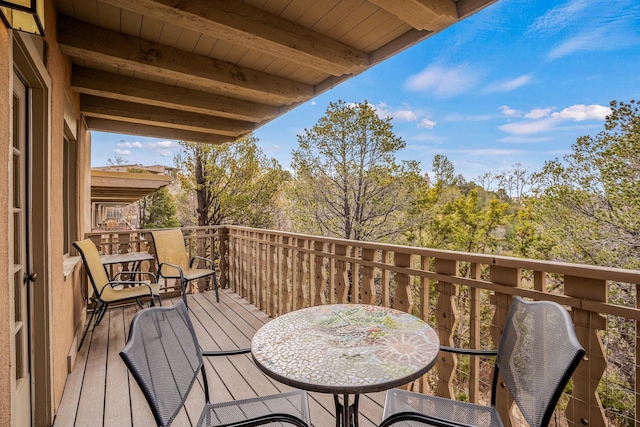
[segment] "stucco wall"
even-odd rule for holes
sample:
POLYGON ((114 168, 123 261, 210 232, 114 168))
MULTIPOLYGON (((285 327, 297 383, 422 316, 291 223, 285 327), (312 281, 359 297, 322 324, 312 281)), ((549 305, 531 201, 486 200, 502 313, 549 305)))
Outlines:
MULTIPOLYGON (((9 89, 9 78, 12 68, 10 64, 10 36, 4 25, 0 22, 0 155, 0 183, 4 183, 0 188, 0 236, 7 236, 9 227, 8 218, 9 207, 8 192, 8 176, 10 140, 9 130, 10 126, 10 114, 9 103, 12 95, 9 89)), ((5 243, 0 245, 0 270, 3 274, 0 278, 0 426, 11 426, 11 417, 10 408, 11 397, 10 334, 9 318, 10 314, 9 295, 9 285, 10 281, 9 272, 8 245, 5 243)))
MULTIPOLYGON (((74 341, 76 329, 84 308, 80 288, 82 281, 81 269, 77 266, 71 274, 65 277, 63 266, 64 253, 63 242, 63 181, 64 129, 65 95, 70 99, 75 112, 79 112, 79 95, 70 90, 71 64, 68 58, 60 52, 56 39, 56 26, 55 11, 51 0, 47 1, 46 15, 47 69, 52 79, 51 98, 51 159, 50 208, 51 228, 50 233, 51 263, 52 349, 54 412, 58 408, 68 374, 68 355, 76 345, 74 341)), ((79 146, 85 143, 84 138, 89 134, 78 128, 77 137, 79 146)), ((85 174, 86 165, 80 165, 79 174, 85 174)))

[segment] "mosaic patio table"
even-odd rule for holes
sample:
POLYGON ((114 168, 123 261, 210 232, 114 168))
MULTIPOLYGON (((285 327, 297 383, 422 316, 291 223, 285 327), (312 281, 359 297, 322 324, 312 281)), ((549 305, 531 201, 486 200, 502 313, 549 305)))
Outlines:
POLYGON ((252 340, 251 348, 253 357, 258 367, 269 376, 285 384, 305 390, 333 394, 336 406, 336 426, 358 426, 358 398, 361 393, 378 392, 409 383, 427 372, 435 363, 439 348, 439 341, 436 333, 427 323, 416 317, 401 311, 372 305, 348 304, 332 304, 297 310, 281 316, 269 322, 258 330, 252 340), (348 402, 351 394, 354 402, 351 406, 348 402), (344 406, 338 399, 342 394, 344 406))

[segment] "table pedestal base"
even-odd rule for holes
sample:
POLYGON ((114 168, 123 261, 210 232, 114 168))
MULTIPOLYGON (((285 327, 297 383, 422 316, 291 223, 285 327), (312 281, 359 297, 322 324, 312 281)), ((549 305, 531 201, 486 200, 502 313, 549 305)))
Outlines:
POLYGON ((334 400, 336 408, 336 427, 359 427, 358 418, 358 406, 359 394, 354 394, 354 403, 350 405, 349 402, 349 394, 343 394, 343 403, 341 404, 339 400, 339 395, 334 394, 334 400))

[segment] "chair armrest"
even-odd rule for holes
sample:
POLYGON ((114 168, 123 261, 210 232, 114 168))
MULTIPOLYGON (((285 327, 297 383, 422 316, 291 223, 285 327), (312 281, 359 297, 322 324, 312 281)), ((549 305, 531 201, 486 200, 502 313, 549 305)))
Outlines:
POLYGON ((440 350, 443 351, 457 354, 470 355, 474 355, 497 356, 497 350, 489 350, 475 349, 457 348, 445 346, 440 345, 440 350))
POLYGON ((198 256, 193 256, 190 263, 190 267, 193 268, 194 262, 197 260, 202 260, 210 264, 212 270, 215 270, 215 264, 213 260, 212 259, 198 256))
POLYGON ((243 349, 226 350, 206 351, 202 350, 202 355, 205 356, 223 356, 241 354, 249 353, 252 350, 249 348, 245 348, 243 349))
POLYGON ((378 427, 389 427, 397 423, 407 421, 413 421, 436 427, 470 427, 469 425, 453 421, 436 418, 417 412, 400 412, 390 416, 384 420, 378 427))
POLYGON ((168 266, 174 268, 178 270, 180 279, 184 278, 183 277, 183 272, 181 267, 175 264, 167 263, 169 262, 165 262, 158 265, 158 274, 162 277, 164 277, 173 278, 177 276, 166 276, 162 274, 162 270, 163 266, 168 266))
MULTIPOLYGON (((107 284, 113 288, 114 288, 114 286, 126 285, 127 286, 134 285, 138 285, 145 286, 148 288, 150 296, 153 296, 153 291, 149 283, 144 281, 111 281, 107 284)), ((101 296, 102 292, 100 292, 99 297, 101 296)), ((106 286, 102 288, 104 292, 104 290, 106 286)))
POLYGON ((144 276, 144 275, 148 276, 152 279, 152 283, 157 283, 157 278, 155 274, 151 272, 141 271, 121 271, 114 276, 114 282, 117 281, 116 279, 121 275, 137 276, 144 276))

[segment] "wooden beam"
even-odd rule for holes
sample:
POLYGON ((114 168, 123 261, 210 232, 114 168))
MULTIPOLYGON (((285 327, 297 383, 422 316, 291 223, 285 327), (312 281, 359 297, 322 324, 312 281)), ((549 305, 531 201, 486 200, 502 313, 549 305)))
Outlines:
POLYGON ((286 104, 311 98, 315 94, 311 86, 226 62, 170 47, 102 28, 63 16, 58 14, 58 43, 62 52, 74 58, 125 68, 132 71, 146 73, 162 78, 174 79, 184 83, 214 89, 226 95, 273 105, 286 104))
POLYGON ((239 45, 263 52, 277 58, 289 61, 333 75, 351 74, 369 66, 368 57, 366 53, 303 26, 266 12, 258 8, 239 1, 219 0, 182 0, 178 3, 174 0, 103 0, 103 2, 150 17, 239 45))
POLYGON ((456 4, 458 12, 459 19, 463 19, 467 17, 496 2, 498 0, 459 0, 456 4))
POLYGON ((98 97, 91 95, 82 95, 80 106, 81 113, 88 117, 111 119, 133 123, 138 123, 205 133, 209 133, 234 137, 248 133, 254 129, 255 124, 251 122, 245 122, 172 109, 98 97))
POLYGON ((185 111, 246 121, 259 122, 277 117, 279 113, 279 107, 246 101, 191 89, 168 85, 74 65, 72 73, 71 88, 80 93, 138 103, 178 109, 185 111))
POLYGON ((451 0, 368 0, 371 2, 406 22, 414 28, 418 30, 439 31, 448 27, 458 21, 458 13, 456 3, 451 0))
POLYGON ((155 126, 137 123, 131 123, 92 117, 86 117, 87 127, 92 130, 122 134, 145 136, 164 139, 191 141, 196 142, 216 144, 221 144, 232 141, 236 138, 225 137, 220 135, 188 131, 178 129, 155 126))

